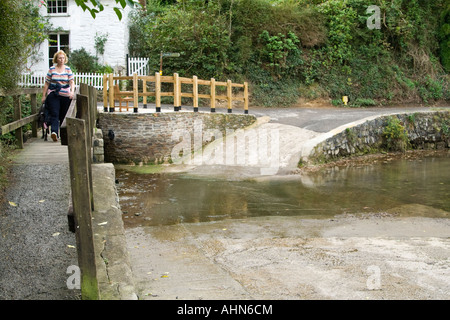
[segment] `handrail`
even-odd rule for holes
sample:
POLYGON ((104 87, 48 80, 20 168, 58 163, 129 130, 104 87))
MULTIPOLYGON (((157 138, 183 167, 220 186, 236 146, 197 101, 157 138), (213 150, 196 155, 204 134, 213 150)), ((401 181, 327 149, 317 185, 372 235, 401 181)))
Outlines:
POLYGON ((0 127, 0 135, 6 134, 10 132, 15 130, 16 143, 18 148, 23 149, 23 132, 22 128, 29 123, 32 123, 32 136, 37 138, 37 127, 36 120, 38 119, 37 100, 37 93, 41 92, 42 89, 38 88, 20 88, 14 90, 5 92, 3 91, 0 92, 0 96, 13 96, 14 114, 14 121, 4 125, 0 127), (31 104, 31 115, 24 118, 22 118, 21 106, 20 99, 20 95, 25 95, 30 94, 31 104))
POLYGON ((213 78, 206 80, 198 79, 196 75, 191 78, 181 77, 176 73, 171 76, 161 76, 158 72, 153 76, 138 76, 136 73, 131 76, 115 76, 112 74, 104 75, 103 97, 104 111, 107 112, 109 107, 110 112, 115 111, 115 101, 118 95, 123 96, 133 96, 133 106, 134 112, 138 112, 138 98, 143 96, 143 107, 147 108, 147 97, 151 96, 155 98, 156 112, 161 112, 161 96, 169 96, 173 97, 174 112, 181 110, 181 97, 188 97, 193 99, 193 108, 194 112, 198 112, 198 103, 199 99, 210 99, 210 104, 211 112, 215 112, 217 99, 227 100, 227 107, 228 113, 232 113, 232 101, 242 101, 244 104, 244 113, 248 115, 248 104, 249 100, 248 91, 248 82, 242 84, 234 83, 229 79, 225 82, 217 81, 213 78), (123 91, 115 92, 114 86, 121 80, 132 80, 133 86, 133 91, 123 91), (202 94, 198 92, 198 85, 210 86, 210 94, 202 94), (161 83, 173 83, 173 90, 163 92, 161 89, 161 83), (227 95, 216 95, 216 87, 221 86, 227 87, 227 95), (243 97, 235 97, 232 93, 233 88, 243 88, 243 97), (182 92, 182 84, 192 85, 192 92, 182 92), (155 82, 155 89, 152 91, 147 91, 147 82, 155 82), (142 81, 142 91, 139 91, 139 81, 142 81))
POLYGON ((83 299, 99 299, 99 293, 96 266, 96 261, 94 241, 94 237, 92 229, 92 213, 94 207, 92 173, 91 140, 95 115, 91 110, 96 110, 96 92, 95 88, 81 83, 79 93, 77 89, 76 94, 69 107, 66 117, 61 126, 61 143, 68 145, 69 164, 72 204, 69 210, 69 225, 73 225, 72 231, 76 232, 77 244, 78 262, 81 272, 81 293, 83 299))

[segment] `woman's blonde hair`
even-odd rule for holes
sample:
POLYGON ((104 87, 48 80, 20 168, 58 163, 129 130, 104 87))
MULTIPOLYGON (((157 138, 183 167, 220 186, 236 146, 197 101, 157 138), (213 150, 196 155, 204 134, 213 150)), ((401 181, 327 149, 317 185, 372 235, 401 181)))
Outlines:
POLYGON ((68 63, 68 59, 67 54, 62 50, 57 51, 54 55, 53 60, 54 65, 55 64, 57 64, 57 59, 58 55, 63 54, 65 58, 64 63, 68 63))

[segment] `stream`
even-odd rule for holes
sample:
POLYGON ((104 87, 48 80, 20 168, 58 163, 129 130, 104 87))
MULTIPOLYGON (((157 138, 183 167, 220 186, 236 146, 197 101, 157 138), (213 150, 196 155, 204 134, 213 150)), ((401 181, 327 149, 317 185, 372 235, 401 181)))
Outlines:
POLYGON ((116 168, 117 186, 125 227, 165 225, 214 221, 226 219, 241 219, 262 216, 297 216, 305 218, 332 218, 339 214, 371 215, 418 216, 449 218, 450 209, 450 152, 445 151, 411 158, 387 158, 367 164, 328 167, 316 172, 238 180, 211 176, 198 176, 188 173, 135 173, 132 167, 121 166, 116 168))

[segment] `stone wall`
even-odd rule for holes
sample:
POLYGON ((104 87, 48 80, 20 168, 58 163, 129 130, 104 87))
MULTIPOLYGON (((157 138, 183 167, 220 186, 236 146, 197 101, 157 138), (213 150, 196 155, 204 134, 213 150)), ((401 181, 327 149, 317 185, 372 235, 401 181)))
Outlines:
POLYGON ((212 141, 211 133, 219 131, 217 135, 246 127, 256 122, 256 117, 252 115, 187 112, 128 114, 122 113, 99 113, 98 126, 103 132, 104 156, 105 162, 120 163, 145 163, 143 164, 171 162, 171 154, 175 147, 181 143, 190 143, 195 149, 212 141))
POLYGON ((434 112, 399 114, 379 117, 374 119, 352 127, 342 128, 342 131, 327 139, 317 144, 311 151, 307 160, 315 162, 322 161, 327 161, 351 155, 364 154, 378 152, 382 150, 387 150, 387 142, 384 132, 388 122, 389 117, 395 117, 399 119, 407 135, 407 140, 406 144, 408 148, 417 149, 442 149, 450 147, 450 111, 438 111, 434 112))

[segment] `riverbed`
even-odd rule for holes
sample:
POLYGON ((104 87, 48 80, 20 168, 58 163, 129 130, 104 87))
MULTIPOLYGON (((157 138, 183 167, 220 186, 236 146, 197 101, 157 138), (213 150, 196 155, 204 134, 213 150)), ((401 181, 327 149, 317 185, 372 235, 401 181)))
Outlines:
POLYGON ((355 162, 342 166, 327 165, 317 172, 299 172, 281 177, 266 177, 238 180, 199 176, 191 173, 138 175, 128 170, 118 170, 116 176, 134 279, 139 299, 448 299, 450 295, 450 280, 449 154, 440 152, 419 157, 386 157, 369 163, 355 162))

